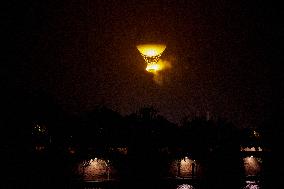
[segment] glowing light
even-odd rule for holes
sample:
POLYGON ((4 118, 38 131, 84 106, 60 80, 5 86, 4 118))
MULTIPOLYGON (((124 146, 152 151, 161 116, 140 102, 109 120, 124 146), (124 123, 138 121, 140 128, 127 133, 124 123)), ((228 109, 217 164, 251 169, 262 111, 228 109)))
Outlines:
POLYGON ((260 136, 260 133, 256 131, 253 131, 254 136, 257 138, 261 137, 260 136))
POLYGON ((140 44, 142 45, 137 45, 137 48, 141 54, 146 56, 151 57, 161 55, 166 48, 166 45, 162 44, 140 44))
POLYGON ((243 158, 244 167, 245 171, 245 175, 248 176, 252 176, 259 175, 261 173, 262 169, 262 160, 263 159, 259 158, 249 156, 245 158, 243 158))
POLYGON ((40 134, 47 134, 47 128, 43 125, 41 125, 35 124, 33 128, 33 134, 37 134, 35 133, 40 134))
POLYGON ((246 181, 246 186, 242 188, 245 189, 260 189, 260 187, 259 183, 258 183, 255 181, 246 181))
POLYGON ((151 72, 155 74, 162 70, 170 68, 170 66, 168 62, 166 61, 160 60, 156 63, 148 63, 146 69, 146 71, 151 72))
POLYGON ((110 176, 109 170, 110 172, 110 167, 108 167, 107 160, 102 159, 98 158, 94 158, 92 159, 86 161, 86 162, 84 161, 79 164, 78 167, 79 174, 81 175, 85 182, 86 181, 101 181, 108 180, 110 176))
POLYGON ((158 71, 162 69, 162 66, 157 63, 150 63, 152 64, 147 64, 146 71, 150 72, 154 72, 153 73, 158 71))
POLYGON ((178 185, 177 189, 193 189, 195 188, 191 185, 185 184, 181 184, 183 185, 178 185))
POLYGON ((186 156, 187 157, 185 157, 180 160, 179 169, 179 176, 182 177, 187 177, 194 176, 194 173, 196 173, 196 166, 195 168, 196 163, 190 158, 186 156))
POLYGON ((159 59, 162 54, 166 48, 166 45, 162 44, 140 44, 142 45, 137 45, 137 48, 143 57, 145 61, 147 64, 146 71, 154 73, 164 68, 163 64, 159 63, 159 59))

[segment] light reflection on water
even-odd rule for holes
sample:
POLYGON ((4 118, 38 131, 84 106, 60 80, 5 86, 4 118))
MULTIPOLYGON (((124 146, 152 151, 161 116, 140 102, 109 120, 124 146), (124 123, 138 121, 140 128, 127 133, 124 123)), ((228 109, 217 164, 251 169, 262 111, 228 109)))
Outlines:
POLYGON ((180 185, 178 185, 176 189, 195 189, 192 185, 184 184, 180 185))
POLYGON ((246 181, 246 183, 245 187, 242 188, 244 189, 260 189, 260 186, 258 182, 256 181, 246 181))
MULTIPOLYGON (((196 188, 191 185, 187 184, 180 184, 175 187, 173 186, 168 188, 175 189, 194 189, 196 188)), ((107 189, 104 187, 84 187, 84 189, 107 189)), ((140 188, 147 189, 148 189, 147 186, 145 188, 140 186, 140 188)), ((123 189, 127 189, 125 188, 123 187, 123 189)), ((151 188, 150 185, 149 187, 151 188)))
MULTIPOLYGON (((168 186, 162 185, 164 186, 160 188, 172 189, 196 189, 195 187, 189 184, 177 184, 179 185, 172 186, 168 186)), ((246 181, 245 186, 240 189, 261 189, 260 183, 257 181, 246 181)), ((99 186, 97 187, 84 187, 84 189, 109 189, 109 187, 99 186)), ((144 185, 142 187, 142 185, 138 187, 135 188, 137 188, 148 189, 148 187, 144 185)), ((128 187, 123 186, 121 187, 117 187, 120 189, 127 189, 128 187)), ((149 188, 152 188, 150 186, 149 184, 149 188)), ((116 186, 115 188, 117 188, 116 186)), ((159 188, 161 187, 157 187, 159 188)))

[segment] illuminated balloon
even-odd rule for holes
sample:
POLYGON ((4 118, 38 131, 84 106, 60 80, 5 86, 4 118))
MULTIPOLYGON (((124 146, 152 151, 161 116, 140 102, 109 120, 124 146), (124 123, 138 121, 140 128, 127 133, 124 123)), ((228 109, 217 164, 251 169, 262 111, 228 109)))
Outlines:
POLYGON ((146 70, 149 72, 155 72, 160 70, 164 67, 158 63, 160 57, 166 48, 166 45, 164 44, 158 44, 152 43, 154 44, 143 44, 137 45, 137 48, 139 52, 140 52, 144 59, 147 64, 146 70))

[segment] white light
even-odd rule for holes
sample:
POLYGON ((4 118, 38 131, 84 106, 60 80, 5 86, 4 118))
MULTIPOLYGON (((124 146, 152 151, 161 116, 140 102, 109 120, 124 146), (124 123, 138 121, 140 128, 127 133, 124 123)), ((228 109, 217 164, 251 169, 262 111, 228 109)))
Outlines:
POLYGON ((193 189, 195 188, 191 185, 185 184, 181 184, 183 185, 180 185, 176 188, 179 189, 193 189))

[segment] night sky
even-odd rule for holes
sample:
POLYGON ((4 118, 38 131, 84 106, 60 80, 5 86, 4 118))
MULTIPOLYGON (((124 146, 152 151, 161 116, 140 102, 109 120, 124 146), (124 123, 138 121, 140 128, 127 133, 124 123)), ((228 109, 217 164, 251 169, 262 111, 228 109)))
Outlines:
POLYGON ((11 1, 4 3, 4 28, 7 28, 5 37, 8 41, 5 65, 1 71, 6 92, 10 95, 9 91, 17 91, 19 96, 23 90, 32 95, 43 93, 53 99, 65 111, 72 114, 90 110, 99 104, 103 104, 112 109, 126 115, 135 111, 144 106, 154 106, 170 121, 177 123, 186 115, 205 115, 208 111, 210 115, 227 118, 239 127, 260 127, 273 115, 275 91, 273 62, 278 61, 275 55, 281 51, 275 49, 275 42, 282 32, 275 29, 277 12, 274 6, 256 1, 207 1, 203 0, 183 1, 89 1, 85 0, 79 1, 65 0, 44 2, 33 1, 15 2, 11 1), (156 79, 152 74, 145 71, 146 66, 135 45, 146 42, 163 42, 168 46, 161 58, 172 66, 163 72, 156 79))

